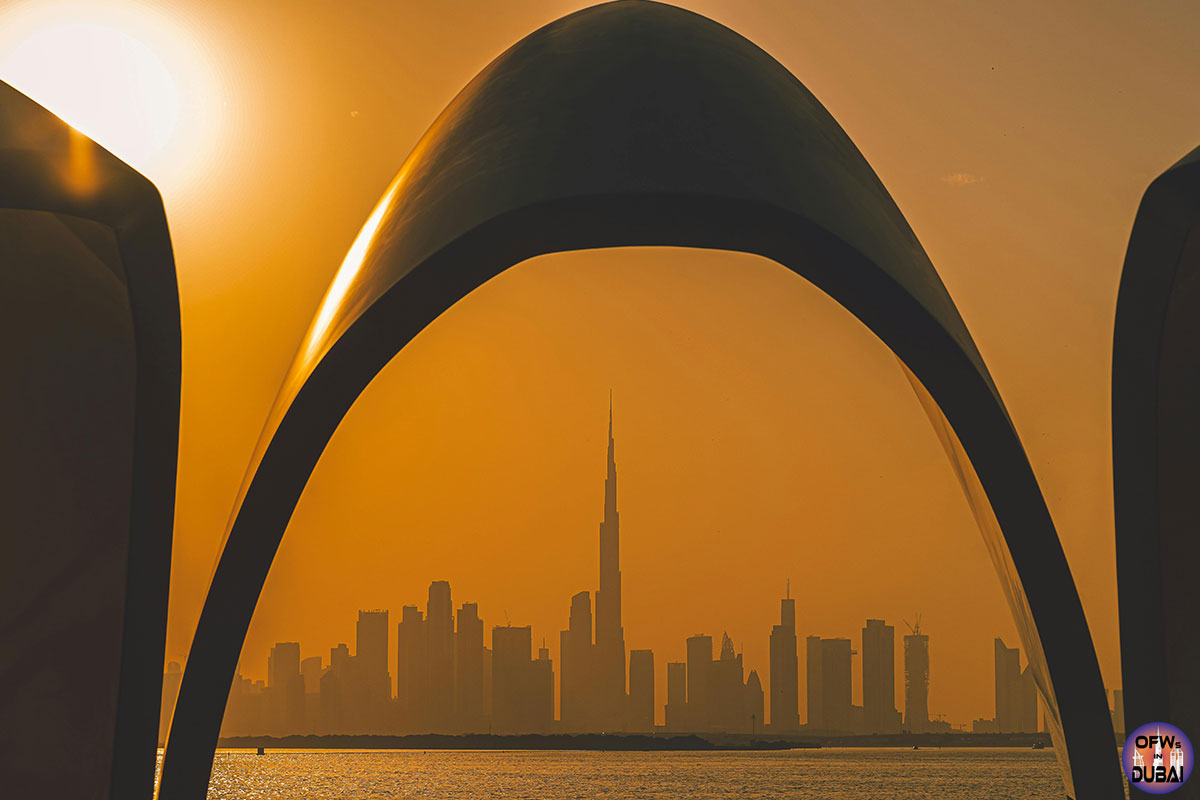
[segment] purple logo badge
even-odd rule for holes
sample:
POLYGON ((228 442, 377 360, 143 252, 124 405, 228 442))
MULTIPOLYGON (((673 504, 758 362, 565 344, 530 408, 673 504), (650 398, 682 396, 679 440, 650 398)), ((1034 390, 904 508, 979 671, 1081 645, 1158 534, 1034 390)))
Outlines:
POLYGON ((1140 726, 1129 735, 1122 752, 1122 764, 1125 774, 1132 786, 1144 792, 1155 794, 1163 794, 1171 792, 1183 785, 1191 775, 1194 753, 1190 740, 1180 729, 1167 723, 1154 722, 1140 726))

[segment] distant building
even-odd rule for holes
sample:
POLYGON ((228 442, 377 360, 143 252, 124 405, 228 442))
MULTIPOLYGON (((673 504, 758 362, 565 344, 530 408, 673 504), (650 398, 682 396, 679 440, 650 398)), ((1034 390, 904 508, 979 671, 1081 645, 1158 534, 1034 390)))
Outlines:
POLYGON ((617 507, 617 478, 611 397, 603 517, 599 531, 599 586, 595 599, 595 654, 594 658, 595 700, 595 728, 604 731, 619 731, 625 727, 626 700, 625 645, 622 617, 622 590, 619 551, 619 513, 617 507))
POLYGON ((428 698, 428 669, 426 628, 424 616, 417 606, 403 606, 401 621, 397 627, 397 704, 399 712, 399 730, 409 733, 420 733, 429 732, 428 698))
POLYGON ((683 662, 668 662, 667 667, 667 702, 665 708, 665 726, 667 730, 676 732, 689 730, 687 719, 687 665, 683 662))
POLYGON ((454 660, 456 729, 465 732, 486 732, 487 726, 484 711, 484 633, 483 622, 479 615, 477 603, 463 603, 457 614, 457 628, 455 633, 454 660))
POLYGON ((894 627, 886 624, 883 620, 868 619, 862 631, 862 681, 863 715, 861 731, 865 733, 890 733, 900 731, 900 719, 895 707, 895 654, 894 627))
POLYGON ((553 663, 544 641, 538 652, 538 658, 531 663, 529 693, 526 701, 529 705, 530 725, 528 732, 541 733, 550 733, 554 722, 554 678, 553 663))
POLYGON ((301 675, 304 681, 305 689, 306 694, 319 694, 320 688, 320 680, 323 669, 322 657, 318 655, 302 659, 300 666, 301 675))
POLYGON ((322 674, 320 681, 320 720, 317 731, 324 734, 331 734, 357 732, 351 702, 354 679, 355 660, 350 654, 348 646, 342 642, 330 649, 330 665, 322 674))
POLYGON ((300 672, 300 645, 296 642, 275 643, 268 656, 267 709, 267 732, 277 736, 304 729, 305 714, 304 685, 300 672))
POLYGON ((355 673, 354 699, 356 720, 356 731, 360 733, 384 733, 389 722, 387 713, 391 698, 391 679, 388 671, 389 627, 387 610, 363 611, 359 610, 356 628, 355 673))
POLYGON ((994 641, 995 719, 998 732, 1037 732, 1037 709, 1036 686, 1031 669, 1027 666, 1023 673, 1020 667, 1020 652, 1018 648, 1008 648, 998 636, 994 641))
POLYGON ((451 732, 454 728, 454 712, 455 708, 454 689, 454 623, 450 584, 445 580, 432 582, 429 588, 426 615, 427 653, 427 712, 429 732, 451 732))
POLYGON ((636 731, 653 731, 655 722, 655 704, 654 659, 652 650, 630 650, 629 669, 629 698, 628 729, 636 731))
POLYGON ((905 672, 905 704, 903 729, 912 732, 925 732, 929 727, 928 697, 930 672, 929 639, 928 635, 919 633, 919 623, 912 634, 904 636, 905 672))
POLYGON ((973 733, 998 733, 995 719, 990 719, 978 718, 973 721, 971 729, 973 733))
POLYGON ((687 672, 687 718, 689 729, 695 731, 705 731, 710 729, 712 704, 711 689, 711 676, 713 657, 713 644, 711 636, 700 634, 688 638, 686 642, 687 672))
POLYGON ((809 730, 814 731, 827 729, 823 710, 822 687, 822 661, 821 638, 817 636, 807 636, 806 641, 806 698, 807 712, 806 725, 809 730))
POLYGON ((852 658, 856 651, 852 650, 850 640, 845 638, 825 639, 811 635, 806 641, 807 674, 808 726, 811 730, 822 730, 834 732, 849 732, 855 730, 855 716, 851 702, 852 658))
POLYGON ((266 688, 264 681, 255 681, 242 677, 240 665, 232 685, 221 729, 221 736, 259 735, 265 732, 266 724, 265 694, 266 688))
POLYGON ((571 598, 568 629, 560 633, 560 717, 562 730, 569 732, 591 732, 597 729, 598 723, 594 709, 595 700, 594 653, 592 638, 592 616, 590 593, 582 590, 571 598))
POLYGON ((745 700, 745 708, 750 720, 750 733, 760 733, 763 728, 764 694, 757 671, 752 670, 747 679, 744 690, 745 700))
POLYGON ((823 713, 827 730, 842 732, 850 732, 854 730, 854 724, 851 698, 852 676, 852 657, 855 653, 848 638, 821 639, 821 651, 822 659, 821 676, 822 684, 821 691, 823 713))
POLYGON ((773 626, 770 636, 770 655, 769 676, 770 698, 770 725, 774 731, 793 731, 799 728, 798 681, 799 677, 796 629, 795 601, 789 597, 781 600, 780 624, 773 626))
POLYGON ((493 732, 499 733, 548 732, 553 712, 553 672, 547 649, 543 648, 536 662, 531 659, 532 647, 532 632, 530 626, 495 626, 492 633, 492 651, 493 732))

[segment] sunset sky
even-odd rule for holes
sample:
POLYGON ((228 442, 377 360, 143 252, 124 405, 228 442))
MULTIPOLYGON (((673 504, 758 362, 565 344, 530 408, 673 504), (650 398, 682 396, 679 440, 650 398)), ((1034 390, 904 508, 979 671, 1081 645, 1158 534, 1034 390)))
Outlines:
MULTIPOLYGON (((351 409, 309 482, 271 572, 242 657, 245 675, 263 679, 271 642, 300 640, 306 658, 353 639, 356 609, 422 604, 431 579, 450 580, 455 604, 477 600, 486 624, 528 624, 556 650, 573 592, 596 588, 609 389, 615 397, 626 643, 655 649, 660 719, 666 661, 683 659, 686 635, 727 631, 767 683, 767 638, 788 578, 797 601, 799 634, 858 638, 866 617, 884 617, 901 635, 917 613, 931 639, 931 711, 959 723, 992 715, 992 637, 1017 638, 987 553, 938 441, 894 358, 858 321, 796 275, 764 259, 719 252, 645 249, 586 252, 533 259, 496 278, 454 307, 396 357, 351 409)), ((1200 49, 1194 47, 1200 4, 1018 1, 1000 4, 711 0, 681 3, 746 35, 789 68, 834 115, 877 172, 929 253, 974 336, 1021 434, 1054 516, 1091 625, 1107 687, 1119 686, 1109 424, 1110 346, 1118 276, 1138 200, 1151 179, 1200 142, 1200 49)), ((356 233, 419 136, 463 85, 499 53, 536 27, 587 4, 547 0, 245 3, 228 0, 90 3, 0 0, 0 75, 144 171, 162 190, 175 243, 183 323, 183 406, 167 658, 183 661, 235 495, 268 409, 323 293, 356 233)), ((904 695, 898 646, 897 701, 904 695)))

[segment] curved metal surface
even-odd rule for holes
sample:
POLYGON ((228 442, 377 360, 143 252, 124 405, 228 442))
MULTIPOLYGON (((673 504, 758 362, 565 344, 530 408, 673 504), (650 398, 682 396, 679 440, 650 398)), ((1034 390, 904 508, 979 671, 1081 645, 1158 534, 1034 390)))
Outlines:
POLYGON ((1200 597, 1195 588, 1196 563, 1200 563, 1200 538, 1197 534, 1197 487, 1200 483, 1200 218, 1200 151, 1198 147, 1150 184, 1142 200, 1132 230, 1118 293, 1113 348, 1113 457, 1118 589, 1125 719, 1128 730, 1153 720, 1171 722, 1191 735, 1200 729, 1200 641, 1194 632, 1195 620, 1200 618, 1200 597))
POLYGON ((0 754, 6 789, 18 796, 148 797, 153 794, 166 623, 177 456, 180 379, 180 318, 174 260, 161 197, 148 180, 21 93, 0 82, 0 212, 10 224, 0 266, 6 331, 5 375, 0 396, 5 414, 0 462, 8 557, 0 560, 0 677, 5 738, 0 754), (63 747, 72 752, 72 764, 63 763, 63 747), (101 629, 104 641, 90 646, 101 629))
POLYGON ((295 504, 332 433, 366 384, 408 341, 451 305, 502 270, 538 254, 599 247, 658 245, 734 250, 762 255, 790 268, 840 302, 888 345, 937 400, 971 458, 999 521, 1040 637, 1064 723, 1069 762, 1077 765, 1073 789, 1084 798, 1122 796, 1104 690, 1088 629, 1055 529, 1015 430, 970 335, 918 241, 877 177, 840 127, 798 80, 757 46, 714 21, 668 5, 625 0, 571 14, 531 34, 495 60, 448 106, 405 162, 339 268, 270 414, 234 510, 189 656, 167 749, 159 797, 169 800, 204 797, 226 697, 256 601, 295 504))

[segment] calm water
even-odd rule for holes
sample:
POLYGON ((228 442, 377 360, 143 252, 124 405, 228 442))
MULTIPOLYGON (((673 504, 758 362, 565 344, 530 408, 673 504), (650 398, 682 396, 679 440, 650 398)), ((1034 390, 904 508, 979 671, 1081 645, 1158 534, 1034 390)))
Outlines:
POLYGON ((662 798, 693 800, 736 798, 789 798, 835 800, 840 798, 974 800, 1007 798, 1032 800, 1065 796, 1053 750, 981 749, 827 749, 776 752, 641 753, 514 751, 268 751, 263 757, 246 751, 218 751, 208 797, 212 800, 281 800, 295 798, 363 800, 422 798, 662 798))

